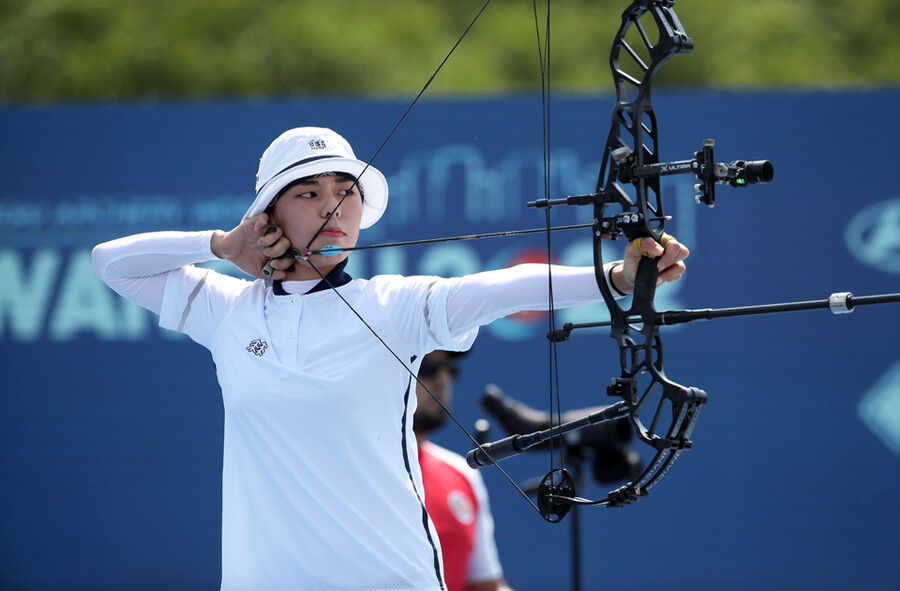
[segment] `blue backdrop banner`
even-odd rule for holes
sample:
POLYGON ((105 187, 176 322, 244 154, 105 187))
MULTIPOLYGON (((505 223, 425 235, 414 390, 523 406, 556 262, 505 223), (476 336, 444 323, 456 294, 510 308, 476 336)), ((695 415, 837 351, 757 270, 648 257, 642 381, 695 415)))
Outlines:
MULTIPOLYGON (((0 585, 5 589, 216 589, 220 571, 222 403, 209 354, 186 338, 157 328, 155 316, 115 296, 93 273, 89 252, 95 243, 140 231, 232 228, 252 201, 258 156, 287 127, 325 125, 344 134, 364 161, 372 155, 407 105, 390 101, 318 101, 5 108, 0 111, 0 585)), ((508 580, 519 591, 570 588, 572 557, 579 552, 584 588, 803 589, 896 589, 900 538, 900 350, 894 332, 900 322, 900 305, 883 305, 836 317, 825 311, 718 320, 664 330, 667 372, 674 381, 703 388, 710 395, 689 450, 649 497, 624 510, 580 509, 580 538, 572 536, 576 516, 548 525, 494 469, 484 470, 496 522, 498 544, 508 580)), ((663 187, 673 234, 692 249, 685 279, 658 292, 658 309, 703 308, 820 299, 844 290, 860 295, 900 291, 900 171, 895 136, 900 129, 898 90, 849 93, 661 93, 656 98, 663 160, 689 159, 706 138, 715 138, 718 159, 771 159, 776 181, 744 190, 721 188, 715 209, 694 204, 692 176, 666 177, 663 187)), ((544 196, 540 96, 505 99, 425 102, 417 107, 374 162, 391 184, 390 206, 381 222, 360 235, 362 244, 540 227, 544 217, 524 203, 544 196)), ((455 412, 466 426, 485 414, 477 402, 490 382, 532 407, 545 409, 550 388, 546 315, 532 314, 505 319, 483 329, 472 354, 465 358, 456 390, 455 412)), ((544 237, 518 237, 355 252, 348 270, 357 277, 385 273, 459 275, 545 257, 544 237)), ((548 187, 551 197, 584 194, 595 189, 613 98, 554 98, 548 187)), ((559 348, 563 410, 610 404, 604 387, 618 371, 616 346, 606 333, 577 333, 559 348)), ((554 234, 553 257, 564 264, 591 265, 590 230, 554 234)), ((530 452, 504 463, 513 478, 525 484, 548 471, 546 452, 530 452)), ((588 208, 553 208, 553 225, 591 222, 588 208)), ((605 319, 601 305, 560 313, 556 323, 605 319)), ((464 435, 448 425, 434 439, 462 453, 470 448, 464 435)), ((621 484, 598 484, 586 470, 581 496, 598 498, 621 484)), ((609 258, 620 255, 623 242, 609 244, 609 258)), ((495 424, 493 438, 507 435, 495 424)))

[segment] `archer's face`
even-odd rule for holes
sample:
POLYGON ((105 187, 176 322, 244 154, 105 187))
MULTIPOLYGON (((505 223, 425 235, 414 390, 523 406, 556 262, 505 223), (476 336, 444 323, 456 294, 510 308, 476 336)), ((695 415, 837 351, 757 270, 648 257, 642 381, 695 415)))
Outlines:
MULTIPOLYGON (((360 191, 352 179, 339 174, 334 176, 322 176, 306 179, 287 190, 276 202, 271 215, 272 222, 281 228, 293 247, 298 250, 317 250, 329 245, 348 248, 355 246, 358 239, 363 206, 360 191), (327 218, 327 225, 315 236, 327 218), (328 219, 331 211, 336 212, 328 219), (341 206, 335 210, 339 202, 341 206)), ((323 275, 350 255, 345 252, 333 255, 313 255, 309 259, 323 275)), ((288 279, 314 279, 320 276, 303 260, 298 258, 295 271, 289 274, 288 279)))

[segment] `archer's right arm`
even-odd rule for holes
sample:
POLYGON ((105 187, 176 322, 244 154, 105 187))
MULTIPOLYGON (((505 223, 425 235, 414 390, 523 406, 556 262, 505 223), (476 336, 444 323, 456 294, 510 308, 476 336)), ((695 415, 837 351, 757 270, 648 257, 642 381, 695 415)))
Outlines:
POLYGON ((216 259, 210 248, 213 231, 199 232, 158 232, 139 234, 110 241, 96 246, 91 253, 95 271, 101 280, 120 295, 158 314, 161 310, 167 281, 170 272, 186 269, 195 264, 216 259))
POLYGON ((238 296, 252 286, 251 282, 194 265, 219 258, 213 252, 213 239, 217 231, 199 232, 157 232, 134 235, 98 245, 93 252, 93 261, 96 273, 108 286, 121 295, 160 316, 160 326, 186 334, 199 343, 208 347, 221 322, 229 313, 238 296))

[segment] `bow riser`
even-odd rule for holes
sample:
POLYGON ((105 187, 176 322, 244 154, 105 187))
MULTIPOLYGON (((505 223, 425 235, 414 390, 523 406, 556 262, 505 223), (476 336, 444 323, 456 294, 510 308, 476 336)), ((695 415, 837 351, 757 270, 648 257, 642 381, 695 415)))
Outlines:
POLYGON ((663 370, 663 350, 653 301, 658 273, 654 259, 644 258, 639 265, 631 307, 626 310, 620 306, 603 275, 602 240, 624 236, 629 240, 646 237, 660 240, 666 227, 658 174, 632 175, 624 172, 659 163, 657 121, 651 99, 652 80, 661 65, 673 55, 690 51, 694 47, 671 8, 674 2, 638 0, 626 9, 609 58, 617 97, 599 179, 594 212, 594 256, 597 281, 611 315, 611 336, 619 345, 621 374, 607 388, 608 395, 622 398, 628 406, 636 437, 658 450, 645 470, 631 483, 609 494, 606 504, 616 506, 627 504, 646 494, 668 471, 684 450, 691 446, 690 436, 707 395, 702 390, 684 387, 668 379, 663 370), (650 64, 644 62, 625 37, 635 29, 650 58, 650 64), (652 16, 659 34, 656 44, 652 42, 641 20, 648 14, 652 16), (621 63, 624 51, 637 65, 641 73, 640 78, 626 72, 621 63), (632 198, 622 186, 631 185, 632 198), (636 329, 634 318, 641 318, 636 329), (619 210, 610 216, 609 209, 619 210))
POLYGON ((618 183, 621 164, 641 166, 658 163, 658 125, 651 98, 652 81, 662 64, 677 53, 687 53, 693 49, 693 41, 688 37, 672 9, 673 1, 637 0, 625 10, 610 53, 610 63, 616 94, 616 101, 598 182, 597 193, 607 193, 624 211, 635 211, 641 215, 638 223, 631 223, 621 229, 628 239, 645 236, 660 238, 665 226, 663 218, 659 176, 650 175, 631 180, 636 192, 634 199, 630 199, 618 183), (646 64, 639 51, 626 39, 631 31, 636 31, 651 62, 646 64), (652 40, 642 22, 648 14, 652 17, 658 32, 656 43, 652 40), (623 63, 623 49, 636 73, 629 73, 623 63))

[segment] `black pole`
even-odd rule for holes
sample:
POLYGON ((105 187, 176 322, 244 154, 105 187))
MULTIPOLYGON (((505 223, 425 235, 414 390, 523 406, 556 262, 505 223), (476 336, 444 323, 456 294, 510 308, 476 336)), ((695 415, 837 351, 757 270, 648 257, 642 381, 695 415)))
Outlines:
MULTIPOLYGON (((581 591, 582 587, 580 507, 575 503, 570 510, 571 520, 571 565, 572 591, 581 591)), ((582 449, 571 446, 566 454, 566 463, 574 474, 574 481, 578 490, 584 485, 584 472, 583 465, 586 458, 582 449)))
POLYGON ((571 523, 572 565, 572 591, 581 591, 581 584, 580 529, 580 508, 576 505, 572 507, 570 514, 571 523))

